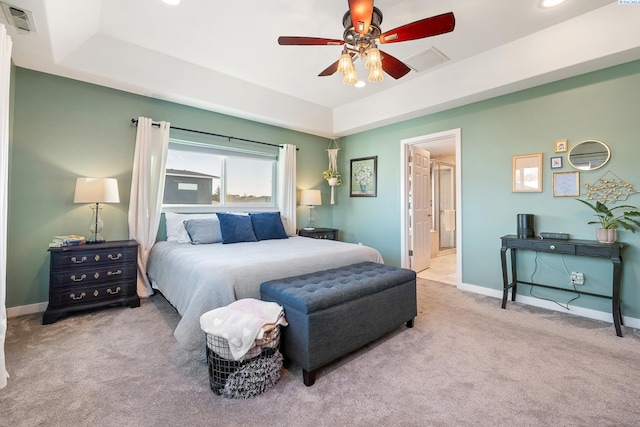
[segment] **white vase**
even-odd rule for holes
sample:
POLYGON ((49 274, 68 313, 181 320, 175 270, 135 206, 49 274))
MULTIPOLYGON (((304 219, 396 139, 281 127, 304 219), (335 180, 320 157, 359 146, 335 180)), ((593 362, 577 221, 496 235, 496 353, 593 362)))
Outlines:
POLYGON ((618 229, 610 229, 596 228, 596 240, 601 243, 614 243, 617 239, 618 229))

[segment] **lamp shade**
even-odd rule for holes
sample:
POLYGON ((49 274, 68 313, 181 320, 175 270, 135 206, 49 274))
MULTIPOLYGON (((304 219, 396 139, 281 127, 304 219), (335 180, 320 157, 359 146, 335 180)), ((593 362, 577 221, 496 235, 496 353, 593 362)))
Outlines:
POLYGON ((120 203, 118 190, 117 179, 113 178, 77 178, 76 183, 74 199, 74 203, 120 203))
POLYGON ((321 205, 321 190, 302 190, 301 195, 300 205, 313 206, 321 205))

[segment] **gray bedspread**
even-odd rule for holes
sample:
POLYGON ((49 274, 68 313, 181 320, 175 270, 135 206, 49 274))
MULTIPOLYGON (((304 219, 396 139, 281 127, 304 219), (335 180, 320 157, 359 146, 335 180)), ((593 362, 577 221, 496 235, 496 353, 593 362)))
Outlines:
POLYGON ((242 298, 260 298, 260 284, 266 281, 329 269, 366 261, 383 263, 381 254, 376 250, 366 246, 335 241, 308 238, 295 236, 287 239, 240 243, 195 245, 173 242, 157 242, 152 249, 148 262, 147 274, 154 288, 160 291, 177 310, 182 317, 174 333, 179 344, 183 349, 204 354, 206 342, 204 333, 200 327, 199 318, 204 313, 242 298))

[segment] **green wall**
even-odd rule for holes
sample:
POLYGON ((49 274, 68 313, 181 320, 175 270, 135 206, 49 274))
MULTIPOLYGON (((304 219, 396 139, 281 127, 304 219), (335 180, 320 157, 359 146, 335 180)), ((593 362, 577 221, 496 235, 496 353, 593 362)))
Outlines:
MULTIPOLYGON (((606 142, 613 152, 610 162, 599 170, 580 173, 580 183, 593 183, 609 170, 640 191, 640 175, 638 171, 640 127, 640 61, 627 64, 427 116, 342 138, 339 142, 341 147, 340 170, 349 172, 349 159, 378 155, 378 198, 349 198, 347 185, 339 189, 338 202, 333 211, 333 226, 343 230, 346 240, 363 242, 379 249, 387 263, 400 265, 400 140, 458 128, 462 133, 461 152, 462 224, 462 245, 459 249, 462 259, 462 283, 500 290, 502 281, 499 258, 500 236, 516 232, 517 213, 533 213, 536 217, 536 231, 566 231, 574 238, 595 239, 594 227, 586 223, 593 218, 590 210, 569 197, 553 197, 552 172, 572 170, 563 152, 564 168, 551 170, 548 161, 554 154, 554 140, 568 138, 570 147, 581 140, 594 139, 606 142), (511 161, 513 155, 543 152, 543 193, 511 193, 511 161)), ((623 315, 640 319, 640 234, 621 230, 619 239, 631 245, 623 254, 623 315)), ((586 290, 610 294, 610 263, 593 259, 587 260, 568 256, 564 258, 567 270, 585 272, 586 290)), ((561 258, 548 255, 538 260, 537 282, 567 285, 561 258), (553 273, 540 273, 547 268, 553 273)), ((610 301, 583 296, 572 305, 610 312, 610 301)), ((547 296, 563 303, 574 295, 536 288, 535 294, 547 296)), ((536 264, 533 258, 519 257, 524 269, 536 264)), ((626 203, 640 207, 640 194, 633 194, 626 203)), ((529 286, 520 286, 519 292, 529 294, 529 286)), ((529 278, 533 272, 532 268, 520 277, 529 278)), ((426 88, 423 96, 430 96, 426 88)))
MULTIPOLYGON (((640 189, 640 174, 638 170, 640 123, 636 116, 640 108, 640 62, 635 62, 342 138, 339 164, 346 184, 336 188, 336 206, 328 206, 329 190, 320 173, 326 168, 328 140, 300 133, 23 69, 16 67, 10 172, 10 190, 7 304, 9 308, 48 300, 48 254, 45 249, 54 234, 86 234, 90 208, 72 203, 76 176, 109 176, 118 177, 122 203, 104 207, 105 238, 111 240, 128 238, 126 217, 135 134, 130 118, 141 116, 170 121, 174 125, 274 143, 290 143, 301 147, 298 156, 298 189, 321 188, 325 205, 316 209, 318 225, 339 227, 344 241, 361 242, 379 249, 388 264, 400 265, 400 140, 452 129, 461 128, 462 245, 459 249, 462 261, 462 282, 495 290, 502 289, 499 260, 500 236, 515 233, 517 213, 536 214, 536 231, 566 231, 576 238, 594 239, 594 227, 586 224, 592 213, 571 198, 553 198, 550 162, 556 139, 568 138, 570 146, 584 139, 604 140, 612 150, 612 160, 601 170, 580 173, 581 183, 593 183, 609 170, 640 189), (543 193, 511 193, 511 155, 543 152, 543 193), (378 155, 378 196, 374 198, 349 198, 349 159, 378 155)), ((607 292, 610 280, 610 266, 604 261, 564 257, 565 265, 551 256, 539 259, 535 279, 565 284, 561 270, 584 271, 590 291, 607 292)), ((621 232, 620 240, 631 244, 624 254, 623 289, 623 315, 640 319, 640 233, 621 232)), ((610 301, 583 296, 572 305, 610 312, 610 301)), ((526 276, 533 273, 534 258, 519 257, 526 276)), ((549 297, 565 303, 572 296, 548 290, 549 297)), ((640 206, 640 193, 630 197, 627 203, 640 206)), ((307 210, 298 208, 298 223, 303 223, 307 210)), ((564 153, 564 168, 552 171, 571 171, 564 153)), ((528 294, 528 287, 520 286, 520 292, 528 294)))
MULTIPOLYGON (((104 229, 103 236, 108 240, 128 239, 127 215, 136 130, 129 120, 140 116, 169 121, 176 126, 276 144, 294 144, 300 148, 298 155, 298 185, 300 189, 321 188, 321 171, 326 168, 327 139, 136 95, 16 67, 13 74, 14 96, 9 185, 7 308, 48 301, 49 259, 47 248, 54 235, 69 234, 87 235, 91 211, 88 205, 73 204, 75 178, 82 176, 102 176, 118 178, 121 204, 105 205, 103 211, 104 229)), ((318 223, 330 225, 329 187, 322 185, 324 205, 316 209, 318 223)), ((298 208, 299 223, 305 219, 306 209, 298 208)))

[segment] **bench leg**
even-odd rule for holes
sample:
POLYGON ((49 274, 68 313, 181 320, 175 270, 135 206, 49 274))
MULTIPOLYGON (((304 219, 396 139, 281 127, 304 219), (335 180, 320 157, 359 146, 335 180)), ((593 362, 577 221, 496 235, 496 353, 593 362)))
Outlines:
POLYGON ((308 371, 303 369, 303 381, 306 387, 312 386, 315 382, 316 370, 308 371))
POLYGON ((410 320, 406 322, 406 326, 409 328, 413 328, 414 324, 414 318, 410 319, 410 320))

